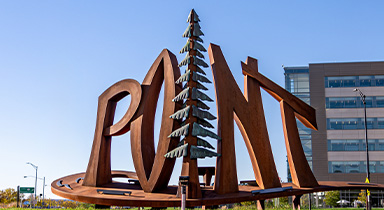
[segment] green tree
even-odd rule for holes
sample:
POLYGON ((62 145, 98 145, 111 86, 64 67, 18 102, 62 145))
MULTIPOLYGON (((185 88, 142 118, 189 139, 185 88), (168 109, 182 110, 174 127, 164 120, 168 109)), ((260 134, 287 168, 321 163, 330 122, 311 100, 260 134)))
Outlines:
POLYGON ((62 204, 62 207, 69 208, 77 208, 78 206, 78 202, 70 200, 64 200, 62 204))
POLYGON ((0 203, 7 204, 12 203, 10 202, 15 202, 17 199, 17 191, 15 189, 11 188, 6 188, 8 189, 2 190, 0 192, 0 203))
POLYGON ((95 204, 85 203, 81 203, 81 201, 78 205, 78 207, 84 209, 95 208, 95 204))
POLYGON ((306 208, 308 208, 309 204, 309 195, 307 194, 305 194, 301 196, 301 207, 306 208))
POLYGON ((361 191, 358 196, 358 199, 357 200, 361 201, 365 206, 366 204, 366 190, 361 190, 361 191))
POLYGON ((340 192, 338 191, 329 191, 325 193, 325 201, 326 205, 334 207, 338 205, 337 202, 338 201, 340 200, 340 192))
POLYGON ((289 201, 288 197, 280 197, 277 199, 279 199, 277 208, 280 209, 289 209, 292 207, 289 205, 289 201))

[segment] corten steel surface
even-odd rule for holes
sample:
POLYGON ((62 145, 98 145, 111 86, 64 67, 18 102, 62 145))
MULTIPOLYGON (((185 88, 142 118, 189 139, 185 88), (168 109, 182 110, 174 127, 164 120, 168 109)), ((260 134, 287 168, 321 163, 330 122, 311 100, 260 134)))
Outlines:
POLYGON ((298 131, 293 109, 282 99, 280 102, 281 113, 283 122, 283 127, 284 131, 286 148, 287 152, 287 157, 290 169, 292 180, 293 183, 300 187, 310 187, 317 186, 318 184, 309 166, 302 147, 301 142, 298 131))
POLYGON ((84 185, 89 186, 98 186, 112 182, 110 157, 111 149, 111 137, 103 134, 104 129, 110 126, 118 128, 116 131, 129 129, 129 124, 127 123, 133 115, 139 105, 142 94, 140 85, 136 80, 126 79, 128 80, 123 80, 115 84, 106 90, 99 98, 96 126, 92 149, 86 175, 84 181, 84 185), (114 118, 117 102, 131 93, 132 100, 129 108, 121 120, 116 126, 112 126, 114 118))
MULTIPOLYGON (((84 172, 83 173, 75 174, 55 180, 51 185, 52 192, 60 196, 70 199, 79 201, 104 205, 132 206, 151 207, 157 207, 180 206, 181 203, 180 198, 176 198, 177 186, 168 186, 168 188, 157 193, 145 193, 139 185, 115 182, 98 187, 94 187, 82 186, 82 180, 80 183, 76 183, 76 179, 84 176, 84 172), (131 196, 111 195, 97 194, 97 189, 123 191, 131 191, 131 196), (63 184, 69 184, 72 190, 64 187, 59 187, 55 184, 61 179, 63 184)), ((255 190, 259 190, 262 188, 255 186, 239 186, 239 190, 237 193, 223 194, 217 194, 212 187, 201 187, 203 198, 199 199, 187 199, 187 206, 189 207, 205 205, 215 205, 240 202, 254 200, 263 200, 272 198, 306 194, 312 192, 316 192, 333 190, 358 189, 366 188, 373 189, 384 189, 384 185, 367 185, 361 182, 359 186, 355 183, 341 182, 319 182, 319 186, 312 188, 300 188, 292 183, 282 183, 282 187, 286 187, 293 186, 292 190, 276 193, 252 195, 251 191, 255 190)), ((124 173, 120 171, 118 173, 124 177, 134 177, 134 172, 129 172, 124 173)), ((111 174, 115 174, 113 170, 111 174)))
POLYGON ((181 91, 181 86, 175 84, 175 80, 180 76, 180 71, 177 65, 177 61, 175 56, 167 50, 163 50, 151 67, 146 76, 141 86, 136 80, 124 80, 115 84, 108 89, 99 97, 98 112, 94 141, 88 166, 83 185, 96 187, 112 182, 110 161, 111 145, 111 136, 121 135, 131 130, 131 148, 134 164, 138 178, 144 191, 150 192, 167 187, 174 165, 175 159, 165 159, 164 154, 176 147, 180 138, 167 138, 168 134, 179 126, 177 122, 168 117, 180 108, 180 104, 171 101, 181 91), (155 154, 154 145, 154 121, 158 97, 164 80, 164 99, 163 112, 157 152, 155 154), (126 113, 120 121, 112 126, 114 115, 117 102, 130 93, 131 95, 131 103, 126 113))
MULTIPOLYGON (((262 88, 264 89, 276 99, 280 102, 280 107, 283 124, 287 153, 287 157, 290 168, 293 183, 301 187, 312 187, 317 185, 317 182, 309 166, 304 153, 298 131, 295 116, 299 116, 298 119, 307 127, 317 130, 317 127, 315 115, 315 110, 310 106, 288 92, 261 74, 257 72, 257 66, 253 67, 242 62, 243 74, 254 78, 260 82, 262 88)), ((257 64, 257 60, 248 56, 247 62, 252 61, 257 64)))
POLYGON ((209 186, 211 185, 211 181, 212 177, 215 173, 215 167, 198 167, 198 171, 200 176, 203 176, 203 179, 205 186, 209 186))
POLYGON ((135 169, 141 185, 145 192, 153 192, 167 187, 175 163, 175 159, 168 159, 164 157, 165 154, 175 148, 179 142, 179 138, 168 138, 168 134, 179 127, 179 123, 169 118, 169 116, 181 108, 181 104, 172 102, 172 100, 181 90, 181 85, 175 84, 175 80, 181 76, 176 57, 172 53, 167 50, 163 50, 151 67, 146 76, 142 84, 143 94, 142 100, 131 124, 131 150, 135 169), (154 145, 154 121, 157 103, 163 81, 164 79, 164 97, 161 126, 158 141, 157 151, 155 154, 154 145))
MULTIPOLYGON (((247 62, 241 64, 245 82, 245 94, 242 93, 232 75, 219 46, 211 44, 208 50, 214 79, 218 114, 218 134, 223 139, 218 141, 218 151, 221 155, 217 160, 216 167, 192 167, 194 175, 189 170, 192 169, 184 164, 195 164, 196 159, 184 159, 182 174, 193 176, 203 175, 206 186, 201 187, 199 183, 193 199, 187 199, 187 206, 215 205, 253 200, 262 200, 278 197, 295 195, 297 205, 301 194, 313 192, 346 189, 367 189, 384 190, 384 185, 357 183, 316 181, 306 161, 298 133, 295 117, 311 129, 316 129, 315 110, 259 73, 256 59, 248 57, 247 62), (261 98, 260 86, 280 102, 287 154, 293 181, 293 183, 280 183, 277 173, 270 145, 261 98), (256 180, 248 180, 249 186, 238 186, 234 142, 234 120, 237 124, 245 141, 256 180), (264 193, 270 188, 276 188, 280 192, 264 193), (215 176, 214 187, 209 186, 213 175, 215 176), (255 194, 251 192, 255 190, 263 190, 255 194), (293 187, 284 190, 280 187, 293 187)), ((175 80, 181 76, 175 56, 167 50, 163 50, 151 67, 141 85, 136 81, 131 79, 123 80, 111 86, 99 98, 95 135, 90 158, 86 173, 73 174, 56 180, 50 185, 55 194, 73 200, 104 205, 131 206, 148 206, 157 207, 180 206, 180 198, 176 198, 177 186, 167 186, 173 170, 175 159, 166 159, 164 155, 177 147, 180 138, 167 138, 168 134, 180 126, 178 121, 170 119, 169 116, 181 108, 181 104, 171 101, 182 90, 181 85, 175 85, 175 80), (131 146, 134 165, 136 172, 111 171, 110 157, 112 136, 121 135, 129 131, 131 132, 131 146), (157 153, 154 149, 154 118, 160 90, 164 82, 164 99, 163 112, 157 153), (131 93, 131 103, 126 113, 120 121, 113 125, 114 114, 117 102, 131 93), (104 192, 127 191, 131 192, 130 196, 98 194, 97 190, 107 190, 104 192), (114 177, 138 179, 140 183, 123 183, 112 181, 114 177)))
MULTIPOLYGON (((218 134, 222 139, 218 144, 218 153, 222 154, 217 159, 216 175, 214 183, 216 192, 221 194, 237 192, 238 182, 236 168, 236 159, 234 141, 234 118, 244 139, 252 164, 255 177, 258 184, 261 188, 272 188, 281 186, 274 161, 265 120, 260 89, 260 83, 256 80, 246 75, 244 78, 245 82, 244 86, 245 92, 245 97, 237 84, 228 66, 219 46, 211 44, 208 50, 215 85, 218 123, 218 134)), ((257 71, 257 62, 254 60, 250 60, 249 65, 253 67, 252 70, 257 71)))

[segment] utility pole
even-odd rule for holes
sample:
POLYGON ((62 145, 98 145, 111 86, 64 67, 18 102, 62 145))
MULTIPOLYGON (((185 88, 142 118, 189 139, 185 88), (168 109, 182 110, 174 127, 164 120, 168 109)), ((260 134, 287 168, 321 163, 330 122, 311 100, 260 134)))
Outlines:
MULTIPOLYGON (((37 176, 38 166, 35 165, 29 162, 25 163, 28 164, 32 166, 35 170, 36 172, 35 179, 35 183, 34 196, 34 200, 36 200, 37 196, 36 198, 37 184, 37 176)), ((35 207, 35 204, 34 205, 35 207)))

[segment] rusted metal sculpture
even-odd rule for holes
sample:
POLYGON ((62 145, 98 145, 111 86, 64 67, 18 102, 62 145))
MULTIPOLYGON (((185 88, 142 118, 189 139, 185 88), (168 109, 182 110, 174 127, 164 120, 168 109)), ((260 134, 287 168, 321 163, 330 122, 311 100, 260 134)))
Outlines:
POLYGON ((217 135, 203 128, 211 125, 204 119, 214 119, 213 115, 201 109, 210 108, 198 100, 209 97, 197 91, 204 88, 198 81, 207 80, 199 66, 203 64, 196 46, 201 42, 197 14, 192 10, 188 19, 190 24, 184 35, 189 38, 186 47, 187 56, 181 63, 187 65, 187 72, 181 76, 176 57, 166 49, 162 51, 149 70, 142 84, 132 79, 123 80, 111 86, 99 97, 96 127, 91 154, 86 172, 67 176, 56 180, 50 185, 55 194, 69 199, 102 205, 167 207, 168 206, 180 206, 180 199, 176 197, 178 186, 168 186, 175 162, 175 157, 183 157, 182 175, 188 175, 192 181, 188 186, 187 206, 215 205, 253 200, 258 200, 258 208, 264 208, 263 200, 276 197, 295 196, 293 208, 299 208, 299 200, 302 194, 321 191, 344 189, 384 189, 384 185, 374 184, 339 182, 318 182, 309 167, 304 154, 297 130, 296 118, 309 128, 317 130, 315 110, 258 72, 257 60, 249 56, 246 62, 241 64, 245 82, 244 95, 240 90, 227 64, 219 46, 211 44, 208 51, 215 86, 218 123, 217 128, 217 135), (261 94, 261 87, 273 96, 280 104, 288 160, 292 176, 293 183, 280 183, 276 169, 266 126, 261 94), (112 136, 123 135, 129 131, 131 136, 131 151, 136 172, 120 171, 111 171, 111 150, 112 136), (247 181, 248 185, 239 187, 236 169, 236 156, 234 146, 234 120, 240 129, 252 163, 255 180, 247 181), (156 153, 154 143, 154 118, 160 90, 164 82, 164 105, 158 144, 156 153), (122 119, 113 125, 116 103, 129 94, 131 95, 131 103, 122 119), (197 158, 217 156, 216 167, 197 167, 197 158), (197 136, 210 136, 218 139, 217 153, 197 146, 215 149, 207 142, 197 136), (112 177, 124 177, 130 179, 128 183, 114 182, 112 177), (204 176, 205 186, 200 186, 198 175, 204 176), (210 186, 211 179, 214 174, 214 187, 210 186), (186 136, 181 142, 179 136, 186 136), (180 84, 186 82, 185 88, 180 84))
POLYGON ((164 154, 176 147, 179 141, 178 137, 167 138, 169 134, 173 130, 179 128, 179 124, 168 116, 180 109, 181 104, 172 102, 172 99, 181 91, 181 85, 175 84, 175 80, 180 77, 180 73, 175 56, 167 50, 163 50, 148 72, 141 86, 137 81, 131 80, 124 80, 115 84, 105 91, 99 98, 97 122, 92 150, 86 174, 83 183, 84 186, 89 186, 98 187, 112 182, 111 168, 110 163, 111 136, 121 135, 131 130, 131 150, 136 173, 142 187, 145 192, 152 192, 157 190, 166 188, 173 170, 175 159, 165 159, 164 154), (158 97, 164 80, 164 101, 163 112, 157 154, 154 150, 154 120, 158 97), (128 94, 131 94, 131 103, 129 108, 126 113, 120 121, 112 126, 116 103, 128 94))

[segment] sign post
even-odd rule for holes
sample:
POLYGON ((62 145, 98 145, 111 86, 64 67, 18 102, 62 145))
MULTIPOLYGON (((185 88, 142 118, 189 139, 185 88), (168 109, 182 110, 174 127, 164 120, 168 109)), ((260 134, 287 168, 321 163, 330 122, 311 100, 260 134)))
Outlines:
POLYGON ((19 208, 20 196, 20 186, 17 186, 17 208, 19 208))
MULTIPOLYGON (((34 187, 18 187, 18 192, 21 193, 34 193, 35 189, 34 187)), ((32 205, 32 199, 31 197, 30 204, 30 208, 32 205)))

